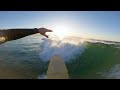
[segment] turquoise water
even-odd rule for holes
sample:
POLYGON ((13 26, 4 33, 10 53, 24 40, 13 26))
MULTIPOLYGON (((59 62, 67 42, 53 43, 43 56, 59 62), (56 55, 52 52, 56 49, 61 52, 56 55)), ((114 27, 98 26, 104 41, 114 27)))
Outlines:
MULTIPOLYGON (((45 75, 48 67, 49 60, 47 61, 41 60, 43 59, 50 53, 49 50, 50 48, 51 52, 51 53, 57 49, 60 50, 57 48, 53 48, 49 47, 47 50, 49 51, 43 54, 45 54, 45 55, 40 57, 40 52, 42 52, 41 44, 42 44, 42 37, 38 34, 34 35, 33 35, 17 40, 11 42, 11 41, 4 44, 0 45, 0 78, 10 78, 15 79, 13 78, 24 79, 29 79, 33 78, 37 79, 40 78, 41 75, 45 75)), ((80 48, 78 53, 77 49, 79 48, 75 48, 78 46, 74 46, 66 45, 70 47, 71 48, 66 48, 68 47, 62 45, 63 48, 59 49, 66 50, 64 53, 67 53, 68 51, 67 50, 69 49, 69 52, 76 52, 77 51, 76 57, 72 58, 73 57, 71 53, 66 55, 67 56, 69 56, 69 60, 65 62, 67 66, 69 72, 70 78, 77 78, 84 79, 99 78, 97 79, 106 78, 120 78, 120 70, 119 66, 120 62, 120 45, 113 45, 97 43, 96 44, 92 43, 86 43, 85 46, 84 52, 80 53, 81 51, 81 49, 80 48), (114 76, 113 74, 114 72, 114 76)), ((64 52, 63 51, 59 51, 61 52, 60 54, 64 52)), ((61 54, 64 56, 65 54, 61 54)))

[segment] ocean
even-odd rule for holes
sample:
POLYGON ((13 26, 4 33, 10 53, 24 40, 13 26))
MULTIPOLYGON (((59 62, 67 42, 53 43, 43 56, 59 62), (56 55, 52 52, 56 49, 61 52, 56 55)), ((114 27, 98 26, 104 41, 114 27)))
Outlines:
POLYGON ((1 45, 0 46, 0 78, 9 79, 45 79, 48 66, 50 60, 53 55, 58 54, 65 60, 65 63, 67 67, 70 78, 71 79, 119 79, 120 77, 120 45, 119 43, 111 42, 100 41, 90 40, 86 40, 76 37, 68 37, 61 40, 59 38, 51 37, 47 39, 42 36, 38 34, 28 36, 21 39, 16 40, 7 42, 1 45))

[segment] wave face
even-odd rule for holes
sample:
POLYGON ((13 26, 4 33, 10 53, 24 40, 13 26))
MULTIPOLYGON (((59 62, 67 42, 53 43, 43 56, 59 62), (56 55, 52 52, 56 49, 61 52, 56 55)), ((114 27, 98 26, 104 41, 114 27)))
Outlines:
MULTIPOLYGON (((43 61, 49 61, 55 54, 59 54, 65 61, 69 61, 66 64, 69 72, 70 78, 76 78, 89 79, 108 78, 112 78, 116 79, 120 78, 119 76, 120 74, 119 72, 120 68, 119 70, 120 57, 120 47, 119 43, 100 40, 94 40, 84 39, 77 37, 66 37, 62 39, 60 39, 57 37, 51 37, 48 39, 42 39, 41 43, 40 44, 41 50, 39 54, 39 56, 41 60, 45 63, 49 63, 50 62, 45 62, 43 61), (114 65, 118 65, 116 66, 114 68, 114 65)), ((45 78, 45 76, 44 75, 40 75, 39 78, 45 78)), ((46 72, 46 71, 44 72, 45 74, 46 72)), ((47 70, 47 68, 45 69, 47 70)))

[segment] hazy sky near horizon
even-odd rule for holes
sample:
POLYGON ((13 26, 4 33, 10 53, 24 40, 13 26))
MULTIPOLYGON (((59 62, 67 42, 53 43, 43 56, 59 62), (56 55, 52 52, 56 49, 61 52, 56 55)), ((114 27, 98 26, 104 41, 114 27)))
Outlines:
POLYGON ((90 38, 100 39, 111 40, 120 41, 120 11, 0 11, 0 29, 15 28, 35 28, 46 27, 51 29, 55 29, 54 28, 55 25, 56 27, 60 25, 61 26, 68 27, 68 32, 72 33, 75 36, 80 36, 90 38))

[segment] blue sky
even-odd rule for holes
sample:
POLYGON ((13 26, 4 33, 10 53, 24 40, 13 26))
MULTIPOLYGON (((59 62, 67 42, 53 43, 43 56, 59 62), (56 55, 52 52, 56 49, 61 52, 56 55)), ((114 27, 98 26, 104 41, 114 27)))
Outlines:
POLYGON ((100 39, 111 40, 120 41, 120 11, 0 11, 0 27, 1 29, 14 28, 35 28, 44 27, 51 28, 60 24, 66 26, 70 28, 69 32, 73 33, 75 35, 92 38, 100 39))

